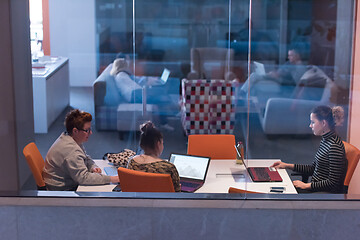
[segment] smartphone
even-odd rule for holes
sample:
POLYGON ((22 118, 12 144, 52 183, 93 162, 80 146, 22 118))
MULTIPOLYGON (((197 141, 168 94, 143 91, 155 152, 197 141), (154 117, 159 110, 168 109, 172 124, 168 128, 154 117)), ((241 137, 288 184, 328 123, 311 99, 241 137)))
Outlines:
POLYGON ((285 191, 285 187, 270 187, 270 192, 283 193, 285 191))
POLYGON ((121 188, 119 183, 118 185, 114 187, 112 191, 115 192, 121 192, 121 188))

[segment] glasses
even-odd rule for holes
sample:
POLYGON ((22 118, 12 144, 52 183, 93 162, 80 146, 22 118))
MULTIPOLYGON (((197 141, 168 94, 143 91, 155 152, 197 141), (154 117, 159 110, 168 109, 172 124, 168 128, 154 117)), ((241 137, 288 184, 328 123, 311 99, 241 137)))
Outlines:
POLYGON ((87 133, 88 133, 92 132, 92 128, 87 128, 89 129, 79 129, 77 130, 83 131, 87 133))

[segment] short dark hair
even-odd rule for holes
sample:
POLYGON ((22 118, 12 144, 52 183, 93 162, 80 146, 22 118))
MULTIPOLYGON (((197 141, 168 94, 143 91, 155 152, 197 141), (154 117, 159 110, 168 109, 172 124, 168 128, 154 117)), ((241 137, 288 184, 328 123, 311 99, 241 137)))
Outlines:
POLYGON ((73 128, 81 129, 83 128, 85 123, 87 122, 91 122, 92 120, 92 115, 89 113, 82 111, 78 109, 74 109, 67 113, 64 124, 67 132, 68 132, 68 134, 72 135, 73 128))
POLYGON ((147 151, 148 150, 153 150, 156 148, 156 144, 163 139, 163 135, 162 134, 154 125, 151 121, 148 121, 140 125, 141 136, 140 134, 140 146, 143 150, 147 151))

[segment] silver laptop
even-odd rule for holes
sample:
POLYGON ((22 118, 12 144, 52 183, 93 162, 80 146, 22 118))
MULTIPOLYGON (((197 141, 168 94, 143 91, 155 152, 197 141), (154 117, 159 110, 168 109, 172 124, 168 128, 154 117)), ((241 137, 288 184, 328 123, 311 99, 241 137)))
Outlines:
POLYGON ((145 84, 152 86, 163 85, 167 82, 171 72, 166 68, 165 67, 160 77, 149 76, 145 76, 139 77, 138 84, 143 85, 147 85, 145 84))
POLYGON ((185 154, 180 154, 172 153, 170 157, 170 162, 174 164, 178 171, 180 178, 181 187, 181 191, 186 192, 193 192, 200 188, 204 184, 206 177, 210 161, 210 157, 198 156, 191 155, 185 154))
POLYGON ((258 75, 262 75, 261 76, 266 74, 266 73, 265 69, 264 64, 254 61, 253 63, 254 63, 255 67, 255 71, 258 75))

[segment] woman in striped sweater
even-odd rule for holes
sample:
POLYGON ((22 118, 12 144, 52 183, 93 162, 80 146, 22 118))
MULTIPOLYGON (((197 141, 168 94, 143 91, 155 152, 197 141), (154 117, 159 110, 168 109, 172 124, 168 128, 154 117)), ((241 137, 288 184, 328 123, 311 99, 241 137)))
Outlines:
POLYGON ((335 134, 335 126, 343 124, 344 110, 340 107, 335 107, 331 108, 327 106, 319 106, 314 108, 310 116, 310 126, 315 136, 322 136, 319 148, 315 156, 315 160, 311 165, 293 164, 284 163, 279 161, 273 164, 272 167, 285 169, 289 169, 312 176, 310 183, 305 183, 299 180, 293 181, 294 186, 296 187, 299 193, 314 192, 344 193, 344 186, 343 184, 347 169, 347 163, 344 146, 340 138, 335 134))

